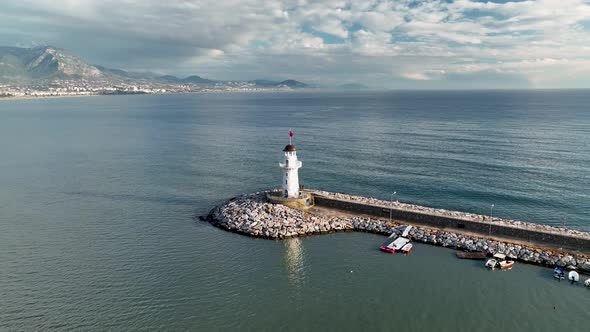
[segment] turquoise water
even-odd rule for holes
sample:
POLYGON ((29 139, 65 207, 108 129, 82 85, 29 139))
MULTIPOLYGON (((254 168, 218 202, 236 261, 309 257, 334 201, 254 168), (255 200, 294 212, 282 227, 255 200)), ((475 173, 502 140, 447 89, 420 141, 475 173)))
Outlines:
POLYGON ((257 240, 225 232, 193 219, 230 196, 276 186, 282 179, 278 164, 290 128, 294 129, 298 153, 304 164, 300 174, 302 183, 308 187, 386 198, 395 190, 402 201, 487 214, 493 202, 495 215, 558 225, 566 214, 568 227, 590 230, 588 200, 590 156, 588 90, 520 92, 416 92, 335 94, 313 93, 124 96, 0 101, 0 329, 5 330, 277 330, 339 330, 494 331, 498 329, 544 331, 568 328, 573 331, 586 331, 590 290, 554 281, 548 269, 520 264, 510 272, 486 272, 479 262, 456 260, 450 250, 417 244, 411 256, 388 256, 375 250, 384 238, 369 234, 347 233, 280 241, 257 240))

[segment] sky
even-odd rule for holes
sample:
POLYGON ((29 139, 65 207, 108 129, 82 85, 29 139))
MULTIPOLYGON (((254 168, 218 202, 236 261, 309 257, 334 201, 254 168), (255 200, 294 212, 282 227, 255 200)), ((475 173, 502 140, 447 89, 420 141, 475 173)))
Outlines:
POLYGON ((199 75, 207 78, 229 80, 272 79, 293 79, 324 86, 334 86, 347 83, 361 83, 374 88, 441 89, 466 88, 590 88, 590 0, 486 1, 464 0, 447 1, 369 0, 346 1, 272 0, 85 0, 0 0, 0 45, 25 47, 48 45, 67 49, 94 64, 134 71, 147 71, 180 76, 199 75))

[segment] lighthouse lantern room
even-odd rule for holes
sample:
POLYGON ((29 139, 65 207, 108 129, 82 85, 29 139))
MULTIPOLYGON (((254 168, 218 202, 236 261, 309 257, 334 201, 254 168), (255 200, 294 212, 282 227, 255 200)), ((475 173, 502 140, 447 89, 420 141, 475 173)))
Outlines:
POLYGON ((302 166, 302 162, 297 159, 296 147, 292 142, 293 133, 290 129, 289 134, 290 138, 289 143, 283 150, 284 154, 284 162, 279 163, 283 173, 283 181, 282 185, 284 197, 291 198, 299 198, 299 188, 298 169, 302 166))

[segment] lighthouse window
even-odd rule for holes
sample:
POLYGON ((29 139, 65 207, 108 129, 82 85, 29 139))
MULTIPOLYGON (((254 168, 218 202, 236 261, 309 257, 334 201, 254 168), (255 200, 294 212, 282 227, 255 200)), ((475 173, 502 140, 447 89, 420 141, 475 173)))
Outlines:
POLYGON ((287 158, 286 163, 287 168, 289 165, 289 161, 287 158))
POLYGON ((285 180, 285 184, 287 184, 287 180, 285 180))
POLYGON ((285 173, 285 176, 288 176, 288 173, 285 173))

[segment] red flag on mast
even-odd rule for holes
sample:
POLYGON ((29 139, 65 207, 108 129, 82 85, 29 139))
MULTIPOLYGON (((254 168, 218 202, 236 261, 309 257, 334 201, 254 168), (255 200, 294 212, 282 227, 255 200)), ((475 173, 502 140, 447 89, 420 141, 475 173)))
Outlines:
POLYGON ((291 129, 289 131, 289 136, 292 137, 293 137, 293 133, 291 129))

